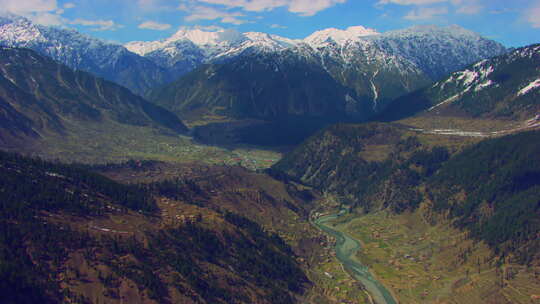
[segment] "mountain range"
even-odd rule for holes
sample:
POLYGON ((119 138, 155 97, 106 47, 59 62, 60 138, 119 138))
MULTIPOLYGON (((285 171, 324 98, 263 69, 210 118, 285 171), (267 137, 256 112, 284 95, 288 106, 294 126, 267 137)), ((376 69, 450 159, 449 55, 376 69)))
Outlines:
POLYGON ((189 123, 196 125, 215 122, 217 127, 205 126, 199 134, 219 133, 221 138, 232 138, 236 141, 261 144, 260 137, 249 133, 267 133, 267 129, 287 130, 283 134, 291 134, 290 138, 274 138, 263 144, 293 144, 310 135, 315 130, 329 123, 351 121, 364 121, 383 111, 392 100, 427 85, 436 80, 471 63, 507 52, 503 46, 457 26, 444 27, 421 26, 380 34, 373 30, 360 27, 352 27, 346 30, 330 29, 317 32, 302 40, 292 40, 269 35, 241 34, 226 31, 207 33, 197 30, 192 32, 182 31, 165 41, 127 45, 134 51, 153 59, 155 63, 165 67, 169 64, 184 65, 178 58, 196 58, 182 53, 186 44, 190 44, 190 54, 208 55, 195 60, 204 64, 170 84, 150 90, 147 96, 151 101, 170 110, 189 123), (236 127, 226 128, 221 127, 222 121, 253 120, 263 121, 265 126, 242 123, 236 127))
MULTIPOLYGON (((201 63, 218 63, 240 65, 245 61, 244 65, 249 65, 253 58, 270 58, 265 60, 263 74, 283 73, 292 72, 289 67, 298 62, 306 62, 329 74, 337 83, 353 91, 341 97, 338 102, 347 103, 354 116, 369 116, 370 109, 382 110, 387 102, 405 93, 410 92, 478 60, 502 54, 506 51, 503 46, 457 26, 443 28, 432 26, 416 26, 408 29, 388 32, 381 34, 374 30, 361 27, 351 27, 346 30, 328 29, 314 33, 303 40, 294 40, 258 33, 246 33, 242 34, 226 31, 207 33, 197 30, 190 32, 183 30, 165 41, 157 42, 127 44, 129 49, 151 59, 157 64, 164 67, 179 65, 182 58, 201 63), (206 55, 198 58, 192 54, 206 55), (185 48, 188 43, 191 47, 185 48)), ((192 68, 198 64, 181 64, 192 68)), ((238 73, 248 73, 241 69, 238 73)), ((309 76, 304 81, 309 82, 309 76)))
POLYGON ((277 69, 295 65, 290 62, 279 68, 279 61, 308 61, 326 72, 338 83, 354 92, 341 97, 339 102, 347 104, 354 117, 367 117, 383 109, 389 101, 405 93, 410 92, 476 61, 503 53, 507 50, 501 45, 457 26, 446 27, 422 26, 383 33, 359 26, 344 30, 328 29, 316 32, 301 41, 257 32, 239 33, 233 30, 205 31, 198 29, 182 29, 168 39, 150 42, 131 42, 124 46, 106 42, 66 29, 37 25, 22 17, 6 16, 0 19, 0 44, 5 46, 30 48, 61 62, 74 69, 84 70, 127 87, 136 93, 143 95, 150 89, 170 82, 204 64, 217 64, 240 60, 251 55, 261 55, 274 57, 272 64, 266 67, 264 73, 272 73, 277 69))
POLYGON ((35 24, 23 17, 12 15, 0 16, 0 45, 10 47, 29 48, 54 59, 74 69, 86 71, 122 85, 137 93, 141 94, 148 89, 174 79, 169 76, 167 71, 157 66, 149 60, 130 52, 122 46, 97 39, 72 30, 35 24))

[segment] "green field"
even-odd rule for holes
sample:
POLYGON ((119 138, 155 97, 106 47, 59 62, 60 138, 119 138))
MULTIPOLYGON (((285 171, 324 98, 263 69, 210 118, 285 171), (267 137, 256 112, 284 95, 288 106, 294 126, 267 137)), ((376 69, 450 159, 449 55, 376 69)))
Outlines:
POLYGON ((74 125, 69 127, 75 130, 63 136, 55 135, 45 135, 42 142, 31 148, 28 153, 50 159, 59 159, 65 162, 76 162, 98 164, 123 162, 131 159, 140 160, 155 160, 178 163, 200 163, 212 165, 239 165, 252 170, 268 168, 280 159, 282 154, 278 151, 268 150, 247 146, 240 146, 228 148, 215 146, 211 146, 198 143, 188 136, 167 133, 144 127, 134 127, 111 123, 105 125, 97 124, 89 124, 83 129, 74 125))

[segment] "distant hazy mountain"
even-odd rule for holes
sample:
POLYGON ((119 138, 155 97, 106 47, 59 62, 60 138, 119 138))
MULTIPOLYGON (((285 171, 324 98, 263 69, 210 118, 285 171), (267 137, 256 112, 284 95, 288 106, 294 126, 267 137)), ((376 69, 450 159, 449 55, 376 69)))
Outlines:
POLYGON ((429 87, 402 97, 394 101, 387 111, 381 115, 381 119, 388 120, 397 120, 421 112, 425 116, 453 116, 473 118, 489 118, 519 120, 525 120, 533 118, 540 113, 540 44, 517 49, 507 54, 497 57, 480 61, 475 64, 453 74, 429 87))
POLYGON ((151 61, 129 51, 123 46, 106 42, 71 30, 34 24, 25 18, 17 16, 0 16, 0 46, 29 48, 54 59, 74 69, 83 70, 125 86, 135 92, 141 94, 150 88, 171 81, 168 71, 158 66, 151 61))
MULTIPOLYGON (((128 127, 144 127, 171 132, 183 132, 187 129, 175 115, 160 107, 150 103, 121 86, 94 76, 85 72, 75 71, 49 58, 27 49, 2 48, 0 53, 0 144, 4 147, 29 144, 35 139, 43 139, 52 134, 61 135, 73 134, 73 128, 84 129, 91 124, 104 125, 113 124, 128 127)), ((96 140, 100 140, 101 134, 95 134, 96 140)))

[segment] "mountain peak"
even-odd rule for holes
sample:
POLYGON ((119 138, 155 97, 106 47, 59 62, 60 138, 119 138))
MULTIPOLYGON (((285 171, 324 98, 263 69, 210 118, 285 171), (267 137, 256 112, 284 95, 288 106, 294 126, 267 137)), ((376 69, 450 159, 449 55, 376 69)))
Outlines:
POLYGON ((352 26, 344 30, 334 28, 330 28, 315 32, 303 40, 308 44, 314 46, 319 46, 324 44, 328 42, 334 42, 338 44, 343 44, 348 41, 352 41, 356 40, 361 37, 371 36, 380 34, 375 30, 370 28, 366 28, 362 26, 352 26))
POLYGON ((7 46, 13 46, 17 41, 24 44, 39 39, 42 35, 38 27, 34 25, 31 21, 21 16, 11 14, 7 13, 0 14, 0 36, 5 40, 3 44, 7 44, 7 46))
POLYGON ((244 39, 243 35, 239 32, 235 30, 231 29, 224 29, 216 31, 204 31, 200 29, 181 29, 172 36, 165 41, 170 42, 184 40, 188 40, 199 46, 208 46, 224 44, 231 44, 242 41, 244 39))
POLYGON ((274 51, 284 49, 296 45, 298 41, 270 34, 257 32, 251 32, 241 33, 235 30, 229 29, 221 29, 217 31, 207 31, 200 29, 189 29, 183 28, 170 37, 163 40, 146 42, 138 41, 128 43, 124 46, 132 52, 144 56, 155 51, 166 53, 170 56, 177 56, 186 52, 191 52, 195 49, 198 49, 200 54, 204 54, 205 58, 199 59, 203 62, 210 61, 217 58, 223 58, 240 54, 247 49, 268 50, 274 51))
POLYGON ((30 24, 32 22, 26 18, 22 16, 13 14, 8 12, 0 12, 0 25, 9 23, 18 22, 22 22, 30 24))

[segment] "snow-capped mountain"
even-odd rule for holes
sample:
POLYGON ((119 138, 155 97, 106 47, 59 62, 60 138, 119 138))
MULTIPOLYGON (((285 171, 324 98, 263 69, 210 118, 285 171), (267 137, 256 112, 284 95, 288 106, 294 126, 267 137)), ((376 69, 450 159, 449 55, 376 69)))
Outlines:
POLYGON ((416 26, 402 30, 391 31, 381 34, 369 29, 361 27, 355 27, 342 31, 331 29, 315 33, 303 41, 326 57, 330 57, 335 61, 341 61, 344 65, 362 61, 367 62, 374 61, 380 65, 400 65, 401 71, 406 66, 413 66, 427 75, 430 79, 437 80, 467 65, 483 59, 500 55, 506 52, 505 47, 494 41, 486 39, 475 33, 454 25, 446 27, 428 26, 416 26))
POLYGON ((534 123, 539 123, 540 105, 540 45, 534 45, 517 49, 507 54, 489 59, 482 60, 462 70, 453 73, 444 79, 427 88, 402 97, 393 102, 385 116, 389 119, 398 119, 415 113, 424 111, 424 115, 447 116, 454 116, 517 121, 529 121, 534 118, 534 123))
MULTIPOLYGON (((257 118, 272 119, 286 115, 318 117, 346 117, 356 120, 365 120, 384 110, 389 103, 399 97, 425 86, 451 73, 479 60, 499 55, 507 51, 503 46, 457 26, 445 27, 424 26, 380 34, 373 30, 362 27, 352 27, 345 30, 330 29, 317 32, 301 41, 293 41, 266 49, 261 47, 262 43, 243 38, 225 39, 197 39, 210 46, 215 57, 196 57, 200 62, 223 63, 219 65, 207 65, 197 69, 176 81, 148 94, 150 99, 185 118, 196 119, 203 113, 217 114, 239 118, 257 118), (244 48, 249 43, 254 43, 254 48, 244 48)), ((174 40, 175 45, 181 42, 190 45, 192 54, 205 56, 203 50, 190 39, 174 40)), ((274 37, 256 33, 264 38, 257 41, 275 41, 274 37)), ((182 37, 189 36, 182 32, 182 37)), ((194 59, 192 66, 197 66, 194 59)))
POLYGON ((506 51, 504 46, 458 26, 454 25, 448 27, 426 26, 417 26, 402 30, 380 33, 373 29, 357 26, 350 27, 344 30, 331 28, 318 31, 301 40, 296 40, 268 34, 255 32, 241 33, 234 30, 204 31, 200 29, 182 29, 165 40, 146 42, 137 41, 126 44, 126 48, 133 52, 150 59, 155 63, 165 68, 181 67, 188 71, 203 63, 209 63, 234 58, 243 54, 256 52, 277 53, 297 47, 299 54, 303 51, 320 53, 320 57, 331 57, 332 61, 340 62, 346 66, 359 61, 395 64, 396 68, 408 70, 412 64, 432 79, 439 79, 447 74, 476 61, 502 54, 506 51), (308 45, 311 49, 302 47, 308 45))
POLYGON ((243 54, 257 52, 277 52, 296 45, 298 41, 264 33, 252 32, 241 33, 234 30, 204 31, 199 29, 187 30, 189 29, 182 29, 168 38, 163 40, 146 42, 138 41, 128 43, 124 46, 131 51, 140 55, 148 58, 158 65, 168 69, 172 69, 174 74, 178 76, 192 70, 201 64, 205 63, 223 61, 228 59, 235 58, 243 54))
POLYGON ((167 39, 150 42, 132 42, 124 45, 130 50, 151 60, 156 64, 170 70, 176 77, 193 70, 204 63, 225 62, 237 58, 255 54, 273 54, 276 58, 283 57, 291 60, 303 58, 321 66, 342 84, 355 90, 362 103, 368 100, 376 111, 382 109, 386 103, 404 93, 409 92, 479 60, 499 55, 507 51, 502 45, 458 26, 441 27, 433 26, 417 26, 402 30, 380 33, 375 30, 361 26, 354 26, 343 30, 332 28, 318 31, 301 40, 295 40, 269 34, 252 32, 242 33, 233 30, 205 31, 198 29, 182 29, 167 39))
POLYGON ((312 34, 304 39, 303 42, 311 46, 316 47, 324 46, 330 43, 335 43, 339 45, 343 45, 347 43, 358 41, 362 39, 362 37, 370 36, 379 35, 380 33, 373 29, 362 27, 364 26, 354 26, 346 29, 347 30, 342 30, 334 28, 325 29, 320 31, 317 31, 312 34))
POLYGON ((424 72, 432 79, 437 80, 472 63, 506 53, 506 48, 502 45, 492 40, 487 39, 474 32, 465 29, 456 25, 446 26, 448 27, 426 26, 416 26, 406 29, 387 32, 379 36, 371 37, 371 40, 381 49, 390 54, 397 54, 418 66, 424 72))
POLYGON ((273 35, 254 32, 241 33, 234 30, 205 31, 198 29, 191 30, 185 29, 181 29, 169 38, 163 40, 147 42, 138 41, 127 43, 125 46, 131 51, 140 55, 144 56, 152 52, 163 49, 172 55, 181 50, 172 48, 180 42, 189 42, 198 47, 209 57, 219 57, 222 52, 228 53, 230 49, 243 49, 251 47, 255 47, 266 48, 270 50, 279 50, 295 45, 297 41, 273 35))
POLYGON ((123 46, 105 42, 79 33, 75 31, 61 28, 44 26, 35 24, 23 17, 11 15, 0 16, 0 45, 10 47, 29 48, 65 64, 74 69, 87 71, 104 78, 118 83, 129 88, 135 92, 142 94, 146 90, 169 80, 168 71, 156 65, 150 60, 129 51, 123 46))
POLYGON ((182 29, 167 39, 148 42, 132 42, 123 46, 102 41, 67 29, 37 25, 24 18, 13 16, 0 17, 0 45, 29 48, 51 57, 75 69, 84 70, 125 86, 140 94, 144 94, 151 88, 165 84, 206 63, 221 63, 247 56, 264 54, 274 56, 277 62, 285 60, 307 60, 322 67, 338 82, 355 91, 354 103, 371 103, 376 111, 382 109, 387 102, 403 94, 418 88, 476 61, 505 53, 503 46, 457 26, 444 27, 424 26, 383 33, 360 26, 350 27, 344 30, 328 29, 316 32, 301 41, 263 33, 252 32, 242 33, 232 30, 206 31, 199 29, 182 29))
POLYGON ((458 26, 441 27, 433 26, 416 26, 407 29, 387 32, 380 34, 373 30, 362 27, 351 27, 344 31, 333 29, 326 30, 315 33, 304 40, 302 45, 308 45, 299 54, 311 53, 310 56, 317 57, 320 64, 336 79, 347 87, 354 89, 362 103, 372 103, 375 112, 382 110, 388 102, 406 93, 415 90, 479 60, 503 54, 507 51, 502 45, 458 26))

